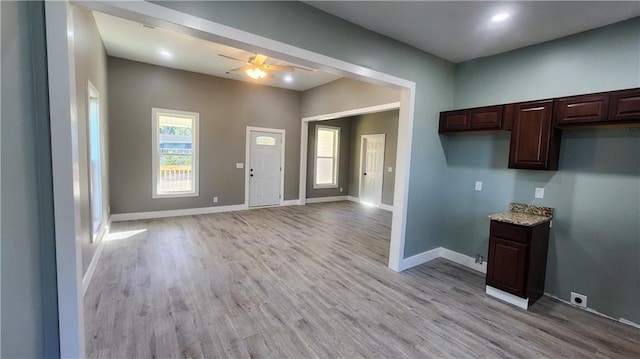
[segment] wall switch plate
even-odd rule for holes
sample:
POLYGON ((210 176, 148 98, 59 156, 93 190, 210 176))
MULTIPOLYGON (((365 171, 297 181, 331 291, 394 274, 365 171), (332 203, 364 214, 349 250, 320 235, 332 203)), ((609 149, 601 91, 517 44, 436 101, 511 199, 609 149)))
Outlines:
POLYGON ((244 163, 236 163, 236 167, 237 169, 241 169, 244 168, 244 163))
POLYGON ((388 167, 387 171, 390 173, 394 170, 393 169, 392 167, 388 167))
POLYGON ((544 188, 540 187, 536 187, 535 190, 535 198, 543 199, 544 197, 544 188))
POLYGON ((476 181, 475 184, 475 191, 482 191, 482 182, 480 181, 476 181))
POLYGON ((218 202, 218 197, 216 196, 213 197, 213 202, 216 203, 218 202))
POLYGON ((343 192, 343 187, 340 187, 339 190, 341 192, 343 192))
POLYGON ((587 308, 587 297, 586 295, 578 294, 580 293, 571 292, 571 298, 570 303, 585 308, 587 308))

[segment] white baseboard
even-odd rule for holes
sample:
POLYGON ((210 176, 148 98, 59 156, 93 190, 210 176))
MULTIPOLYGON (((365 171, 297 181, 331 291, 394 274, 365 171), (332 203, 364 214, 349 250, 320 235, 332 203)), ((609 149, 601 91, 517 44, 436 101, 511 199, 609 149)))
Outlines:
POLYGON ((486 285, 486 294, 523 309, 528 309, 529 299, 525 299, 503 291, 493 287, 486 285))
MULTIPOLYGON (((391 212, 393 212, 393 205, 381 204, 379 205, 372 205, 374 206, 381 209, 391 212)), ((358 197, 348 196, 347 195, 347 200, 354 202, 361 203, 361 202, 358 197)))
POLYGON ((609 316, 591 308, 587 307, 586 308, 575 305, 570 302, 560 298, 554 295, 545 292, 544 295, 552 298, 564 303, 585 311, 604 317, 611 320, 617 321, 624 324, 640 329, 640 324, 630 321, 624 318, 617 319, 613 317, 609 316))
MULTIPOLYGON (((219 213, 253 209, 245 204, 239 204, 241 205, 218 206, 212 207, 192 208, 175 210, 153 211, 128 213, 112 214, 110 220, 114 222, 150 219, 185 216, 219 213)), ((293 200, 287 200, 283 201, 282 206, 300 205, 300 201, 297 199, 293 200)), ((266 207, 255 207, 255 209, 264 208, 266 207)))
POLYGON ((84 274, 82 282, 83 286, 83 297, 84 297, 92 279, 99 260, 101 256, 104 246, 105 242, 105 238, 109 230, 110 225, 112 221, 111 215, 107 222, 107 224, 97 245, 97 247, 85 274, 84 274))
POLYGON ((306 203, 322 203, 327 202, 344 201, 348 200, 348 196, 344 195, 345 196, 336 196, 322 197, 310 198, 306 198, 306 203))
POLYGON ((481 264, 475 263, 475 258, 441 247, 440 256, 451 261, 482 273, 486 274, 487 270, 487 263, 486 261, 481 264))
POLYGON ((453 262, 464 266, 479 272, 486 274, 487 268, 487 263, 477 264, 474 258, 465 255, 448 249, 443 247, 440 247, 424 252, 402 260, 398 270, 402 271, 438 258, 444 258, 453 262))
POLYGON ((125 221, 173 217, 196 215, 217 213, 246 210, 248 209, 247 205, 242 204, 240 205, 220 206, 212 207, 194 208, 174 210, 154 211, 116 214, 112 214, 111 220, 115 222, 120 221, 125 221))
POLYGON ((442 247, 438 247, 428 251, 420 253, 416 255, 406 258, 402 260, 399 266, 398 271, 403 271, 410 268, 433 260, 439 258, 441 253, 442 247))

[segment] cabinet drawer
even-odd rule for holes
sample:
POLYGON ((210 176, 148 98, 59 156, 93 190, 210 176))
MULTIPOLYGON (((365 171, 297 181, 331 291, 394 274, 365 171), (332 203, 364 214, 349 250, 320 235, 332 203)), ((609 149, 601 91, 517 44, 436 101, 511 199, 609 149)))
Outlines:
POLYGON ((469 130, 471 128, 470 115, 470 110, 460 110, 458 111, 454 111, 442 112, 440 116, 439 133, 463 131, 469 130))
POLYGON ((523 243, 527 243, 528 235, 529 231, 527 227, 520 226, 496 221, 491 221, 490 232, 490 237, 497 237, 523 243))
POLYGON ((609 119, 611 121, 623 121, 640 120, 640 89, 635 89, 629 90, 611 92, 609 119))
POLYGON ((588 124, 598 122, 606 121, 608 116, 609 98, 609 93, 598 94, 561 98, 556 100, 556 116, 555 121, 557 126, 588 124))
POLYGON ((490 107, 477 108, 471 110, 471 130, 498 130, 502 129, 503 115, 503 106, 492 106, 490 107))

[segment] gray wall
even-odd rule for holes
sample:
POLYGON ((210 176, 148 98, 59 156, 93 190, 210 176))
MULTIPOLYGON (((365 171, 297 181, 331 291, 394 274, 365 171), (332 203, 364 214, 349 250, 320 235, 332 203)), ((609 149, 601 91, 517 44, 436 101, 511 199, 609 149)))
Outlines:
POLYGON ((349 192, 350 161, 351 135, 351 118, 342 118, 340 119, 330 120, 326 121, 310 122, 308 128, 307 174, 306 187, 306 198, 311 198, 335 196, 346 196, 349 192), (340 128, 338 184, 338 188, 323 188, 315 189, 313 188, 315 169, 315 145, 316 125, 338 127, 340 128))
POLYGON ((244 193, 245 169, 236 169, 235 163, 245 161, 246 126, 286 129, 285 178, 285 200, 297 199, 299 182, 300 106, 300 92, 253 84, 109 57, 108 65, 110 130, 109 134, 110 156, 111 213, 123 213, 205 207, 217 205, 235 205, 244 203, 244 193), (199 112, 200 116, 200 134, 199 197, 163 199, 152 199, 152 156, 151 111, 153 107, 199 112), (213 195, 219 198, 218 203, 213 204, 213 195))
POLYGON ((376 85, 348 78, 343 78, 303 92, 301 100, 301 109, 302 117, 307 117, 344 111, 384 104, 400 101, 400 91, 391 87, 376 85))
POLYGON ((79 166, 81 218, 81 240, 83 267, 83 274, 86 272, 99 243, 100 238, 91 244, 92 230, 92 219, 90 194, 88 123, 88 95, 87 84, 89 79, 99 92, 99 102, 101 119, 105 125, 103 140, 105 146, 104 169, 103 178, 108 182, 103 185, 104 196, 103 205, 103 212, 108 219, 109 193, 108 176, 108 146, 106 134, 108 127, 107 74, 106 53, 94 19, 91 12, 79 6, 73 6, 75 64, 76 84, 76 94, 78 129, 79 166))
POLYGON ((451 63, 337 18, 300 2, 197 2, 163 1, 154 3, 226 25, 332 57, 411 80, 416 82, 416 97, 414 118, 411 167, 411 177, 409 183, 409 192, 405 249, 404 256, 408 257, 442 245, 445 236, 444 215, 441 207, 433 204, 444 202, 443 188, 446 184, 446 176, 441 175, 446 171, 446 162, 442 143, 437 133, 439 112, 451 108, 453 96, 454 67, 451 63))
POLYGON ((1 190, 2 196, 0 212, 1 222, 1 316, 1 358, 52 358, 59 357, 56 274, 53 223, 52 178, 48 110, 48 92, 46 72, 44 10, 42 2, 4 2, 0 3, 1 20, 2 86, 1 111, 1 157, 2 167, 1 190))
MULTIPOLYGON (((546 291, 568 301, 571 291, 588 295, 588 306, 614 317, 622 317, 640 324, 640 227, 640 132, 631 132, 627 129, 563 130, 559 168, 558 172, 550 172, 507 169, 509 141, 508 133, 448 137, 445 213, 449 221, 445 247, 472 256, 478 253, 486 255, 489 225, 486 215, 505 210, 512 201, 556 207, 550 243, 547 272, 546 291), (533 199, 536 186, 545 187, 545 199, 533 199), (484 181, 483 192, 474 192, 475 180, 484 181)), ((539 45, 457 65, 455 108, 462 108, 626 88, 640 87, 640 17, 625 22, 539 45)))
POLYGON ((352 166, 350 172, 349 195, 355 197, 359 197, 359 183, 360 173, 359 173, 361 154, 361 136, 369 134, 385 134, 384 174, 383 179, 382 204, 393 205, 395 177, 395 168, 399 114, 399 110, 392 110, 383 112, 357 116, 352 119, 351 126, 352 139, 351 144, 350 154, 352 166), (393 172, 387 172, 387 167, 392 167, 393 172))

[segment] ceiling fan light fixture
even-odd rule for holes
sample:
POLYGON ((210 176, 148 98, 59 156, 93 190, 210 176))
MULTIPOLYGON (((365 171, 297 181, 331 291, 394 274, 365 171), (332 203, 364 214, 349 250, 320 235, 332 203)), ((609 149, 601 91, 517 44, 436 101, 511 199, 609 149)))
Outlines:
POLYGON ((249 77, 255 80, 259 80, 263 79, 267 76, 267 72, 263 71, 261 68, 255 67, 251 67, 253 68, 246 69, 245 72, 249 77))

